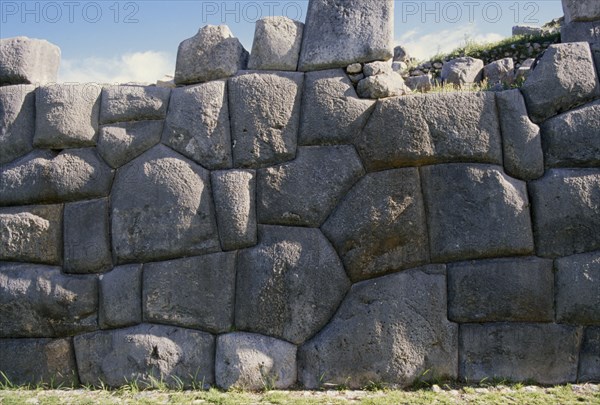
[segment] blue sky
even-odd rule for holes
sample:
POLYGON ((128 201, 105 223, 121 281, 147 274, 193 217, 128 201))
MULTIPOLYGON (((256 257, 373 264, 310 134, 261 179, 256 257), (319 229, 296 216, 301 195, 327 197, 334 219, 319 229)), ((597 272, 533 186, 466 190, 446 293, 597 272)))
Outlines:
MULTIPOLYGON (((47 39, 62 49, 62 62, 59 77, 60 81, 92 81, 110 83, 134 81, 152 82, 166 74, 173 74, 178 43, 194 35, 201 26, 208 24, 227 24, 248 50, 251 49, 255 22, 258 18, 270 15, 284 15, 304 22, 306 15, 307 0, 214 0, 76 1, 63 0, 53 1, 16 1, 0 0, 0 37, 24 36, 47 39)), ((563 14, 560 0, 524 1, 515 0, 469 1, 396 0, 395 5, 395 42, 406 45, 414 56, 424 58, 440 51, 448 51, 470 40, 481 42, 497 40, 510 35, 512 26, 518 24, 539 25, 563 14)))

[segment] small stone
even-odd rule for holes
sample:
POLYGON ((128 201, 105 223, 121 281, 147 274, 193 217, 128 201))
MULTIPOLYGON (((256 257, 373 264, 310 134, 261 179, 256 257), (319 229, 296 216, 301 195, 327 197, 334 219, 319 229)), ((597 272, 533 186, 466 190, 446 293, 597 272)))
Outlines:
POLYGON ((522 25, 512 26, 512 36, 541 36, 543 32, 542 28, 533 26, 522 25))
POLYGON ((430 73, 425 75, 419 76, 409 77, 405 79, 405 83, 410 89, 414 91, 425 92, 430 91, 436 84, 436 79, 435 81, 430 73))
POLYGON ((404 62, 393 62, 392 65, 392 69, 394 72, 401 73, 406 73, 404 72, 408 69, 408 65, 404 62))
POLYGON ((419 69, 415 69, 410 71, 410 76, 418 77, 419 76, 426 75, 424 74, 426 73, 419 69))
POLYGON ((296 71, 298 63, 303 34, 304 24, 286 17, 280 16, 262 18, 256 21, 256 26, 252 50, 248 64, 248 69, 258 70, 296 71))
POLYGON ((10 86, 0 87, 0 165, 8 163, 30 152, 33 148, 33 139, 35 128, 35 87, 32 85, 16 85, 10 86))
POLYGON ((489 64, 484 67, 484 78, 488 79, 488 84, 493 85, 500 83, 505 86, 510 86, 514 81, 514 64, 512 58, 506 58, 493 62, 489 64))
POLYGON ((405 47, 401 46, 397 46, 394 48, 394 52, 393 61, 404 62, 405 62, 409 61, 410 57, 405 47))
POLYGON ((348 76, 350 80, 353 84, 356 84, 365 78, 365 75, 362 73, 359 74, 351 75, 348 76))
POLYGON ((440 70, 438 69, 442 69, 444 65, 442 62, 434 62, 433 65, 434 68, 440 70))
POLYGON ((367 77, 385 74, 387 75, 393 73, 391 62, 375 61, 377 62, 366 63, 363 68, 363 72, 365 75, 367 77))
POLYGON ((138 264, 132 264, 132 265, 118 266, 108 273, 101 275, 99 279, 99 324, 102 329, 110 329, 129 326, 138 324, 142 322, 142 265, 138 264))
POLYGON ((361 63, 353 63, 346 68, 346 72, 353 75, 361 73, 363 68, 361 63))
POLYGON ((365 78, 358 83, 357 92, 360 97, 370 99, 377 99, 400 96, 411 93, 411 90, 405 85, 404 81, 400 75, 394 72, 386 74, 382 74, 365 78))
POLYGON ((100 123, 103 124, 128 121, 155 120, 164 119, 166 116, 170 93, 170 89, 154 86, 107 86, 102 89, 102 98, 100 112, 100 123))
POLYGON ((101 157, 113 168, 119 168, 134 159, 160 142, 163 131, 163 120, 156 121, 134 121, 101 126, 98 141, 97 150, 101 157))
POLYGON ((49 83, 56 83, 57 79, 60 62, 61 52, 59 47, 45 40, 28 38, 28 37, 17 37, 0 39, 0 86, 19 84, 28 84, 43 85, 49 83))
POLYGON ((176 86, 174 80, 174 76, 170 75, 166 75, 159 79, 158 79, 156 83, 156 87, 166 88, 171 89, 176 88, 176 86))
POLYGON ((442 82, 461 86, 462 85, 480 82, 482 78, 484 63, 482 60, 469 57, 463 57, 461 58, 454 59, 445 63, 442 69, 441 76, 442 82))

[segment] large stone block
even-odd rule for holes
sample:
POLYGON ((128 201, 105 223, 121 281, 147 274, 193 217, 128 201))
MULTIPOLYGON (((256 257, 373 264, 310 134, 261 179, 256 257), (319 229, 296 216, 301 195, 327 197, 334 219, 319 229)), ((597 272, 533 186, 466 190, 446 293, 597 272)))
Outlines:
POLYGON ((600 20, 600 3, 595 0, 562 0, 562 4, 566 23, 572 21, 587 21, 600 20))
POLYGON ((306 23, 299 64, 299 70, 304 71, 321 70, 329 68, 345 67, 355 62, 366 62, 391 59, 393 55, 393 28, 394 0, 311 0, 308 5, 306 23))
POLYGON ((80 379, 82 384, 98 386, 103 383, 111 387, 119 387, 135 381, 142 387, 151 385, 153 380, 163 381, 168 387, 178 387, 180 382, 186 387, 203 384, 207 387, 214 382, 214 362, 215 338, 208 333, 167 326, 142 324, 131 328, 108 331, 102 331, 81 335, 74 338, 74 343, 80 379))
POLYGON ((102 126, 100 128, 97 150, 101 157, 113 168, 118 168, 132 160, 160 142, 163 129, 163 125, 164 121, 160 120, 152 121, 139 121, 119 123, 102 126))
POLYGON ((341 384, 352 388, 362 388, 371 383, 387 383, 407 386, 420 378, 437 378, 442 377, 457 378, 458 325, 447 321, 445 272, 443 266, 437 265, 403 272, 355 284, 331 321, 320 333, 302 346, 298 355, 300 383, 307 389, 317 389, 321 383, 341 384))
POLYGON ((594 22, 574 22, 563 24, 561 27, 561 42, 588 42, 590 45, 598 73, 600 74, 600 17, 599 20, 594 22))
POLYGON ((60 265, 62 261, 62 245, 63 205, 51 205, 47 206, 33 206, 0 208, 0 254, 0 260, 9 261, 51 264, 60 265))
POLYGON ((302 89, 304 77, 302 73, 283 72, 271 73, 262 73, 249 71, 230 79, 228 85, 230 102, 231 126, 233 145, 233 159, 236 167, 256 168, 263 167, 291 160, 295 157, 300 116, 300 106, 302 89))
POLYGON ((83 332, 97 329, 97 279, 93 276, 81 277, 63 275, 58 267, 24 264, 0 263, 0 317, 2 321, 0 328, 0 337, 50 337, 72 335, 83 332))
POLYGON ((583 382, 591 381, 594 382, 600 382, 600 327, 587 327, 580 354, 580 361, 578 381, 583 382))
POLYGON ((143 293, 144 321, 175 325, 204 330, 215 333, 221 333, 229 331, 233 324, 236 273, 235 269, 236 258, 235 252, 207 255, 164 262, 149 263, 144 265, 143 286, 143 293))
POLYGON ((532 203, 537 256, 550 257, 566 256, 600 249, 600 193, 600 169, 551 169, 540 179, 530 183, 529 187, 532 203))
POLYGON ((450 162, 502 163, 502 151, 500 129, 494 93, 490 92, 479 93, 452 93, 419 95, 390 99, 379 101, 365 128, 357 138, 355 144, 368 170, 373 171, 399 167, 450 162))
POLYGON ((100 115, 99 120, 100 124, 105 124, 128 121, 155 120, 160 120, 166 117, 167 110, 171 89, 153 86, 117 86, 107 86, 102 89, 100 115))
POLYGON ((558 322, 581 325, 600 325, 600 252, 582 254, 556 259, 556 317, 558 322))
POLYGON ((487 79, 488 85, 495 86, 501 85, 500 87, 511 85, 514 81, 515 77, 514 68, 514 63, 512 58, 505 58, 492 62, 485 66, 484 67, 484 78, 487 79))
POLYGON ((431 260, 439 262, 528 254, 533 252, 533 240, 528 195, 525 183, 508 177, 499 168, 488 165, 462 164, 449 164, 423 167, 421 171, 429 229, 431 260))
POLYGON ((395 271, 418 266, 429 261, 428 239, 423 198, 421 191, 419 173, 415 167, 368 174, 355 185, 322 227, 324 233, 332 243, 338 252, 352 281, 362 280, 395 271))
POLYGON ((219 242, 208 171, 162 145, 158 145, 118 170, 111 196, 112 243, 114 251, 119 263, 154 261, 219 251, 219 242))
POLYGON ((280 16, 264 17, 256 21, 256 25, 252 50, 248 64, 248 68, 254 70, 263 70, 296 71, 298 63, 303 34, 304 24, 286 17, 280 16))
POLYGON ((0 39, 0 86, 15 84, 43 84, 56 82, 60 63, 61 52, 59 47, 45 40, 39 39, 34 39, 21 36, 19 37, 0 39))
POLYGON ((17 85, 13 86, 0 87, 0 165, 7 163, 30 152, 33 148, 32 144, 35 128, 35 87, 32 85, 17 85))
POLYGON ((519 381, 531 380, 543 384, 561 384, 577 381, 577 360, 582 331, 578 328, 553 324, 499 323, 497 324, 468 324, 460 326, 459 367, 460 378, 475 381, 497 378, 519 381))
POLYGON ((259 244, 255 247, 238 252, 235 323, 237 330, 255 332, 283 339, 296 344, 300 344, 320 330, 332 316, 350 285, 339 258, 327 240, 318 229, 265 226, 259 226, 259 244))
POLYGON ((259 222, 264 224, 318 227, 324 222, 342 198, 359 179, 365 173, 360 160, 353 146, 339 146, 323 147, 300 147, 297 152, 297 157, 294 161, 257 171, 257 205, 259 222))
POLYGON ((109 329, 128 326, 138 324, 142 322, 142 265, 137 264, 116 267, 108 273, 104 274, 99 277, 99 326, 104 329, 109 329))

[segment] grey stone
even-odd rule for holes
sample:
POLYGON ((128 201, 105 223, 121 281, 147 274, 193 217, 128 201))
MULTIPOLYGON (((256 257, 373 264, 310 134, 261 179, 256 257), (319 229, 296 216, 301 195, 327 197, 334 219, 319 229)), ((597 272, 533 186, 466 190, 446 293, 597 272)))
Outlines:
POLYGON ((487 80, 489 85, 501 84, 505 86, 510 86, 514 81, 514 63, 512 58, 505 58, 500 60, 492 62, 485 66, 484 67, 484 76, 487 80))
POLYGON ((319 388, 321 383, 342 384, 351 388, 364 388, 367 384, 386 383, 408 386, 420 378, 457 378, 457 366, 458 326, 448 321, 446 315, 446 287, 444 266, 438 265, 415 269, 355 284, 350 291, 331 322, 316 336, 299 349, 299 380, 304 387, 310 389, 319 388))
POLYGON ((62 243, 63 205, 50 205, 48 206, 33 206, 0 208, 0 246, 0 260, 36 263, 54 264, 59 265, 62 260, 62 243))
POLYGON ((556 317, 558 322, 581 325, 600 325, 600 252, 594 252, 556 259, 556 317))
POLYGON ((163 134, 163 142, 167 145, 210 170, 230 168, 232 164, 231 137, 230 130, 228 101, 226 81, 215 81, 194 86, 175 89, 172 92, 170 107, 163 134))
POLYGON ((542 124, 542 135, 546 167, 600 167, 600 100, 584 106, 549 119, 542 124))
POLYGON ((142 265, 138 264, 132 264, 132 265, 118 266, 108 273, 101 275, 99 279, 99 326, 104 329, 109 329, 128 326, 138 324, 142 322, 142 265))
POLYGON ((431 256, 432 260, 438 262, 530 254, 534 248, 527 190, 525 183, 508 177, 499 168, 488 165, 466 164, 450 164, 422 167, 421 171, 426 208, 428 218, 431 256))
POLYGON ((583 382, 591 381, 592 382, 600 382, 600 327, 588 327, 586 330, 585 335, 580 354, 580 361, 578 381, 583 382))
POLYGON ((565 256, 600 249, 600 207, 597 202, 600 201, 600 169, 552 169, 547 171, 544 177, 529 184, 533 210, 536 250, 538 256, 545 257, 554 257, 565 256))
POLYGON ((539 123, 555 115, 592 100, 600 96, 600 88, 589 44, 579 42, 577 43, 567 43, 550 45, 528 77, 522 88, 530 116, 533 122, 539 123))
POLYGON ((56 339, 0 339, 0 369, 3 373, 3 377, 16 386, 23 385, 51 384, 55 386, 71 387, 77 385, 78 381, 74 354, 70 338, 56 339))
POLYGON ((541 27, 522 25, 512 26, 512 36, 540 36, 544 33, 541 27))
POLYGON ((544 158, 540 133, 540 128, 530 120, 522 94, 518 89, 514 89, 497 93, 496 98, 502 132, 504 165, 505 171, 512 176, 524 180, 532 180, 541 177, 544 173, 544 158))
POLYGON ((406 62, 410 60, 410 58, 406 49, 402 46, 397 46, 394 48, 394 52, 393 61, 404 62, 406 62))
POLYGON ((296 364, 296 346, 290 343, 273 338, 260 335, 240 332, 235 332, 218 336, 216 346, 215 379, 218 386, 223 389, 237 388, 246 390, 277 389, 286 389, 295 384, 297 375, 296 364))
POLYGON ((304 75, 300 73, 285 72, 265 73, 248 71, 229 80, 228 85, 229 90, 231 126, 233 145, 233 159, 236 167, 255 168, 263 167, 294 159, 295 155, 300 116, 300 104, 304 75))
POLYGON ((519 322, 552 322, 554 318, 554 288, 553 265, 552 260, 530 257, 522 258, 497 259, 458 263, 448 265, 448 316, 451 321, 462 323, 471 322, 498 322, 502 321, 519 322))
POLYGON ((100 116, 99 120, 100 124, 105 124, 128 121, 153 120, 160 120, 165 118, 166 116, 170 93, 170 89, 153 86, 107 86, 102 89, 100 116))
POLYGON ((568 23, 572 21, 587 21, 600 20, 600 4, 595 0, 562 0, 562 4, 566 22, 568 23))
POLYGON ((196 35, 184 41, 179 44, 174 81, 176 85, 200 83, 229 77, 234 75, 237 71, 246 69, 249 55, 243 46, 226 25, 207 25, 199 29, 196 35))
POLYGON ((34 39, 21 36, 19 37, 0 39, 0 86, 15 84, 43 84, 56 82, 60 63, 61 52, 59 47, 45 40, 39 39, 34 39))
POLYGON ((429 91, 437 84, 437 80, 433 78, 431 74, 425 74, 427 75, 407 77, 405 80, 405 85, 414 91, 425 92, 429 91))
POLYGON ((463 57, 455 59, 446 62, 442 68, 441 77, 442 82, 461 86, 467 84, 476 83, 481 81, 483 72, 484 64, 482 60, 470 57, 463 57))
POLYGON ((259 244, 255 247, 238 252, 237 271, 237 289, 235 307, 235 317, 236 329, 268 335, 299 344, 303 342, 325 326, 337 308, 350 285, 338 256, 327 240, 318 229, 266 226, 259 226, 259 244))
POLYGON ((392 65, 392 69, 393 71, 398 73, 405 74, 408 68, 408 67, 407 63, 403 62, 393 62, 392 65))
MULTIPOLYGON (((353 63, 349 65, 348 65, 346 69, 346 72, 350 75, 362 73, 363 67, 364 66, 360 63, 353 63)), ((330 71, 335 71, 338 69, 333 69, 330 71)))
POLYGON ((297 157, 294 161, 257 171, 257 209, 259 222, 264 224, 318 227, 325 221, 341 199, 360 178, 365 173, 354 147, 347 145, 343 146, 314 146, 298 148, 297 157))
POLYGON ((11 205, 64 202, 103 197, 108 196, 113 178, 113 171, 102 160, 93 148, 67 149, 62 151, 58 155, 50 151, 36 150, 25 156, 10 163, 0 167, 0 205, 11 205))
POLYGON ((32 85, 17 85, 13 86, 0 87, 0 165, 10 162, 30 152, 33 148, 32 144, 35 128, 35 87, 32 85))
POLYGON ((461 325, 459 349, 460 377, 472 381, 480 381, 485 378, 504 378, 514 381, 532 380, 538 383, 551 385, 577 381, 577 360, 582 330, 577 328, 553 324, 498 323, 500 324, 471 324, 461 325))
POLYGON ((355 144, 368 171, 380 170, 406 166, 418 166, 426 164, 465 161, 502 164, 502 151, 500 129, 494 93, 488 92, 479 93, 450 93, 417 95, 380 101, 361 134, 355 139, 355 144))
POLYGON ((405 95, 411 93, 411 91, 405 84, 401 76, 395 72, 393 72, 386 74, 379 74, 375 76, 367 77, 359 82, 357 88, 357 92, 360 97, 370 99, 378 99, 405 95))
POLYGON ((168 387, 178 387, 180 382, 186 387, 203 384, 207 387, 214 382, 214 361, 215 339, 208 333, 167 326, 142 324, 134 327, 109 331, 102 331, 81 335, 74 338, 74 343, 80 379, 82 384, 98 386, 102 383, 115 388, 135 381, 142 387, 151 385, 153 380, 163 381, 168 387))
POLYGON ((230 253, 219 253, 164 262, 149 263, 144 265, 143 286, 143 303, 144 321, 176 325, 218 333, 228 332, 233 325, 236 272, 235 273, 236 255, 234 251, 230 253))
POLYGON ((101 87, 93 83, 86 84, 54 84, 36 88, 36 128, 33 142, 34 146, 41 148, 55 149, 76 148, 96 145, 100 104, 101 87))
POLYGON ((162 145, 158 145, 118 170, 111 195, 112 211, 112 240, 114 253, 120 263, 155 261, 214 252, 220 250, 208 171, 162 145))
POLYGON ((600 20, 593 22, 573 22, 561 25, 561 42, 588 42, 590 45, 598 74, 600 74, 600 20))
POLYGON ((97 273, 106 271, 112 268, 111 250, 109 230, 109 203, 107 198, 66 204, 64 210, 64 261, 63 270, 67 273, 97 273))
POLYGON ((248 69, 259 70, 296 71, 298 63, 303 34, 304 24, 286 17, 280 16, 264 17, 256 21, 256 25, 252 50, 248 64, 248 69))
MULTIPOLYGON (((360 74, 350 75, 348 77, 353 84, 356 84, 365 78, 365 75, 361 73, 360 74)), ((364 100, 367 101, 369 100, 364 100)))
POLYGON ((359 99, 351 82, 341 69, 328 70, 306 73, 302 102, 302 108, 299 137, 298 141, 300 145, 334 144, 349 143, 360 131, 364 126, 375 105, 375 101, 359 99))
POLYGON ((299 65, 299 71, 309 71, 340 67, 344 67, 356 62, 368 62, 376 60, 387 60, 393 57, 393 28, 394 0, 310 0, 308 8, 299 65))
POLYGON ((28 264, 0 263, 0 317, 2 321, 0 328, 0 337, 50 337, 72 335, 83 332, 97 329, 97 279, 93 276, 68 276, 61 274, 61 268, 28 264))
POLYGON ((257 242, 256 193, 256 173, 252 170, 230 170, 226 171, 211 171, 211 183, 214 196, 219 234, 222 249, 228 251, 254 246, 257 242))
POLYGON ((164 75, 161 79, 156 80, 156 86, 159 87, 172 89, 177 87, 176 86, 174 80, 174 76, 170 75, 164 75))
POLYGON ((163 125, 164 121, 159 120, 153 121, 141 121, 118 123, 100 127, 97 150, 100 155, 112 168, 118 168, 132 160, 160 142, 163 129, 163 125))
POLYGON ((374 61, 376 62, 365 63, 362 71, 366 77, 385 74, 389 74, 393 73, 392 65, 392 61, 374 61))
POLYGON ((418 170, 414 168, 407 168, 369 174, 359 181, 339 205, 322 227, 323 232, 333 244, 340 256, 351 279, 355 281, 370 278, 394 271, 398 271, 427 263, 429 259, 428 242, 425 213, 418 170))

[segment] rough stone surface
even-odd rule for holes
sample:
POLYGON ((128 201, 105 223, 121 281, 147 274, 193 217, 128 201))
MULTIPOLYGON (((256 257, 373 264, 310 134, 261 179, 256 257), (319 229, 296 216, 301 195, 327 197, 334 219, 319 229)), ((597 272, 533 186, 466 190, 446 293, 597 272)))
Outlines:
POLYGON ((180 380, 188 388, 194 383, 208 385, 214 383, 214 360, 215 340, 213 336, 205 332, 189 330, 175 327, 145 324, 129 328, 109 331, 102 331, 78 336, 73 339, 81 383, 98 386, 102 382, 111 387, 119 387, 136 380, 141 387, 151 384, 152 379, 157 379, 172 387, 177 387, 180 380))
POLYGON ((484 78, 488 79, 488 84, 493 86, 494 85, 499 84, 508 86, 512 84, 514 80, 514 63, 512 58, 505 58, 500 60, 492 62, 484 67, 484 78))
POLYGON ((0 337, 43 337, 66 336, 82 332, 93 330, 97 328, 97 280, 94 276, 80 277, 62 275, 59 267, 54 267, 26 264, 0 263, 0 318, 2 322, 0 329, 0 337))
POLYGON ((598 74, 600 75, 600 20, 593 22, 573 22, 561 25, 561 42, 589 42, 595 62, 598 74))
POLYGON ((566 256, 600 249, 600 193, 600 170, 588 169, 551 169, 540 179, 530 183, 530 190, 532 201, 536 247, 537 256, 548 257, 566 256))
POLYGON ((296 344, 300 344, 320 330, 326 324, 337 308, 350 285, 339 258, 327 240, 318 229, 265 226, 259 226, 259 243, 256 247, 240 251, 238 255, 237 270, 237 288, 235 321, 237 330, 260 333, 283 339, 296 344))
POLYGON ((426 92, 432 89, 436 84, 437 80, 433 78, 431 74, 428 74, 420 76, 414 76, 405 78, 405 83, 407 87, 414 91, 426 92))
POLYGON ((512 36, 541 36, 543 33, 542 28, 540 27, 524 25, 518 25, 512 27, 512 36))
POLYGON ((119 169, 115 179, 111 200, 112 238, 114 253, 120 263, 154 261, 212 252, 220 250, 208 171, 162 145, 158 145, 119 169))
POLYGON ((495 166, 470 164, 450 164, 424 167, 421 171, 426 208, 428 218, 431 255, 432 260, 437 262, 528 254, 533 252, 533 239, 526 183, 510 178, 495 166))
POLYGON ((377 61, 364 64, 362 71, 365 75, 367 77, 378 75, 387 75, 393 73, 392 65, 392 61, 377 61))
POLYGON ((426 222, 423 199, 421 191, 419 174, 417 168, 407 168, 369 174, 357 183, 322 227, 324 233, 332 243, 338 252, 350 277, 354 281, 370 278, 387 273, 417 266, 428 262, 429 256, 426 222))
POLYGON ((400 96, 409 94, 411 91, 405 84, 401 76, 394 72, 384 74, 380 74, 364 78, 358 83, 357 92, 360 97, 370 99, 377 99, 400 96))
POLYGON ((264 17, 256 21, 256 25, 252 50, 248 64, 248 69, 259 70, 297 71, 297 69, 303 34, 304 24, 286 17, 280 16, 264 17))
POLYGON ((179 152, 210 170, 230 168, 232 164, 231 137, 230 130, 228 101, 226 81, 215 81, 194 86, 176 89, 172 91, 169 114, 165 123, 163 142, 179 152))
POLYGON ((62 260, 62 243, 63 205, 50 205, 48 206, 33 206, 0 208, 0 253, 0 260, 9 261, 52 264, 60 265, 62 260))
POLYGON ((154 86, 107 86, 102 89, 100 116, 100 123, 103 124, 128 121, 153 120, 160 120, 165 118, 167 111, 170 93, 170 89, 154 86))
POLYGON ((218 386, 223 389, 236 388, 250 390, 260 390, 266 387, 273 389, 286 389, 295 384, 297 376, 296 363, 296 346, 287 342, 262 335, 238 332, 218 336, 216 346, 215 379, 218 386))
POLYGON ((595 0, 562 0, 562 4, 566 22, 575 21, 587 21, 600 20, 600 4, 595 0))
POLYGON ((368 171, 445 162, 465 161, 502 164, 502 151, 500 129, 494 93, 488 92, 480 93, 451 93, 418 95, 385 100, 378 103, 365 128, 357 138, 355 144, 368 171))
POLYGON ((132 160, 160 142, 163 129, 163 120, 154 120, 152 121, 140 121, 119 123, 100 127, 97 150, 100 155, 112 168, 118 168, 132 160))
POLYGON ((56 82, 60 63, 61 52, 59 47, 45 40, 22 37, 14 37, 12 38, 0 39, 0 86, 15 84, 43 84, 56 82))
POLYGON ((376 60, 387 60, 393 57, 393 24, 394 0, 313 0, 309 2, 299 65, 299 70, 304 71, 320 70, 329 68, 344 67, 356 62, 368 62, 376 60))
POLYGON ((32 85, 17 85, 13 86, 0 87, 0 165, 7 163, 30 152, 33 148, 32 144, 35 128, 35 87, 32 85))
POLYGON ((236 167, 257 168, 292 160, 295 156, 300 115, 300 104, 304 75, 300 73, 285 72, 269 73, 263 73, 248 71, 229 80, 229 91, 234 163, 236 167))
POLYGON ((104 329, 109 329, 128 326, 138 324, 142 322, 142 265, 138 264, 119 266, 108 273, 100 276, 99 281, 99 326, 104 329))
POLYGON ((551 385, 568 382, 575 382, 577 377, 577 361, 581 329, 567 326, 552 324, 471 324, 461 325, 459 356, 460 356, 459 377, 473 381, 480 381, 485 378, 504 378, 514 381, 532 380, 538 383, 551 385))
POLYGON ((441 78, 442 82, 460 86, 473 83, 480 82, 483 76, 484 63, 482 60, 469 57, 461 57, 444 63, 441 73, 441 78))
POLYGON ((556 317, 558 322, 581 325, 600 325, 600 252, 595 252, 556 259, 556 317))
POLYGON ((257 173, 257 201, 258 219, 260 223, 278 225, 288 225, 318 227, 325 221, 341 199, 364 173, 363 166, 353 146, 321 146, 300 147, 297 152, 297 157, 294 161, 264 169, 260 169, 257 173))
POLYGON ((56 149, 75 148, 91 146, 95 146, 97 140, 98 120, 100 108, 100 99, 101 87, 92 83, 86 84, 54 84, 37 88, 36 93, 36 128, 33 142, 34 146, 41 148, 56 149))
POLYGON ((176 85, 183 85, 199 83, 225 78, 232 76, 238 71, 246 69, 249 55, 243 46, 226 25, 206 25, 201 28, 195 36, 184 41, 179 44, 174 81, 176 85))
POLYGON ((394 48, 394 52, 393 61, 404 62, 406 62, 410 60, 410 58, 407 51, 405 47, 401 46, 397 46, 394 48))
POLYGON ((149 263, 144 265, 143 285, 143 293, 144 321, 176 325, 218 333, 228 332, 233 325, 234 307, 236 253, 219 253, 164 262, 149 263))
POLYGON ((531 257, 523 258, 497 259, 458 263, 448 265, 448 316, 451 321, 463 323, 468 322, 499 322, 503 321, 518 322, 552 322, 554 318, 554 288, 553 265, 552 260, 531 257))
POLYGON ((580 354, 579 381, 584 382, 589 381, 600 382, 600 327, 587 327, 580 354))
POLYGON ((315 337, 300 348, 298 357, 300 382, 306 388, 312 389, 319 388, 321 382, 346 385, 351 388, 362 388, 371 383, 385 382, 408 386, 420 377, 428 378, 443 377, 457 378, 457 360, 458 326, 448 321, 446 317, 446 288, 444 266, 429 266, 359 283, 354 285, 331 322, 315 337))

